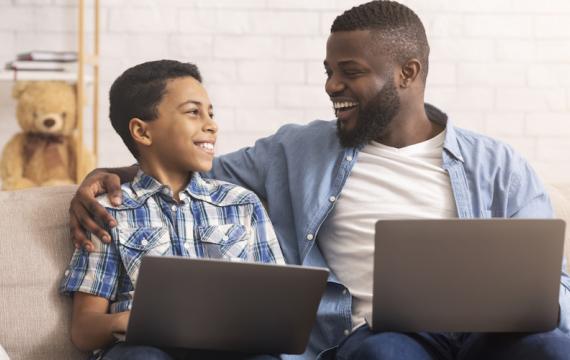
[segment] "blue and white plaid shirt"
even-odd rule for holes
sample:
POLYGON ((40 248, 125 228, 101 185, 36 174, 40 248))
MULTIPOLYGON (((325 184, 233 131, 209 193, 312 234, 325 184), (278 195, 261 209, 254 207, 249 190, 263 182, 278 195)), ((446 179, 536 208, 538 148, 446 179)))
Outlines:
POLYGON ((89 235, 95 246, 95 251, 89 253, 83 249, 76 250, 60 286, 60 291, 65 294, 71 294, 78 291, 106 298, 111 302, 110 313, 130 310, 141 259, 145 255, 182 256, 196 258, 211 258, 285 264, 284 259, 270 220, 258 197, 253 193, 239 186, 220 181, 203 179, 198 173, 194 173, 186 189, 180 193, 180 203, 175 203, 171 189, 139 170, 133 182, 122 185, 123 204, 114 207, 104 194, 97 199, 117 221, 118 226, 109 230, 112 238, 111 244, 104 244, 94 234, 89 235))

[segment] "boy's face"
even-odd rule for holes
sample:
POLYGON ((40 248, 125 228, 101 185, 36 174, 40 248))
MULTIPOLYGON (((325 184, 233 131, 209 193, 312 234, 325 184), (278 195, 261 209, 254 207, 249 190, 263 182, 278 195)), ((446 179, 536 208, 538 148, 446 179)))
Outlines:
POLYGON ((147 123, 152 139, 149 150, 165 169, 176 171, 193 171, 203 172, 211 170, 214 153, 214 147, 217 136, 217 125, 213 120, 213 108, 207 93, 202 84, 192 77, 183 77, 174 79, 168 81, 161 101, 158 106, 158 117, 154 120, 147 123))

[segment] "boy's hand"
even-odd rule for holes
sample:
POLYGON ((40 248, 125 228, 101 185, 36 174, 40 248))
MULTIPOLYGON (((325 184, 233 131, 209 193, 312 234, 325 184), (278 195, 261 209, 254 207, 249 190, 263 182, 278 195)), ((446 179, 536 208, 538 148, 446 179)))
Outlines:
POLYGON ((115 333, 123 334, 127 332, 127 329, 130 316, 130 311, 126 311, 124 312, 116 313, 113 320, 112 325, 112 332, 115 333))
POLYGON ((110 227, 116 226, 116 221, 96 199, 96 196, 107 193, 112 204, 119 205, 121 201, 120 176, 103 170, 95 170, 84 179, 72 200, 70 206, 70 230, 73 241, 76 248, 84 246, 87 251, 94 251, 94 244, 87 238, 86 231, 90 232, 107 244, 111 241, 110 235, 96 222, 99 221, 106 224, 110 227))

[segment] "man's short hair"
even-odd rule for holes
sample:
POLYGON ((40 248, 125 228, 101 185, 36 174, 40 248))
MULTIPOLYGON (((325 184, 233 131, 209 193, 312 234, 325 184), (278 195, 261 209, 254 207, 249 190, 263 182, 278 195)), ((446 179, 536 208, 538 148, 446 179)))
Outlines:
POLYGON ((159 60, 140 64, 128 69, 116 79, 111 87, 109 96, 110 100, 110 119, 113 127, 120 136, 127 147, 137 159, 139 155, 135 143, 130 133, 129 126, 130 120, 135 117, 147 122, 155 120, 159 114, 157 108, 166 90, 167 81, 173 79, 184 77, 191 77, 202 83, 202 79, 199 70, 196 65, 172 60, 159 60))
POLYGON ((408 60, 415 58, 419 60, 422 68, 421 76, 425 83, 428 71, 429 46, 423 24, 415 12, 409 8, 395 1, 381 0, 375 0, 349 9, 335 19, 331 28, 331 33, 343 31, 368 30, 377 31, 378 38, 381 39, 383 45, 382 50, 391 55, 396 62, 403 65, 408 60))

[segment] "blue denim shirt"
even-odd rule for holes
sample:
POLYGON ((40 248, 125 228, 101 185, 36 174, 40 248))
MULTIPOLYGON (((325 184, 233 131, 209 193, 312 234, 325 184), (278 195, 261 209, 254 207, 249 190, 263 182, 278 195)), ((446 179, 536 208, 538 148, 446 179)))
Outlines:
MULTIPOLYGON (((319 229, 334 206, 334 197, 338 197, 358 158, 358 148, 341 148, 336 133, 336 123, 332 121, 314 121, 307 125, 285 125, 273 135, 259 140, 253 146, 216 158, 210 176, 244 186, 252 190, 265 200, 287 263, 329 268, 317 244, 319 229)), ((515 218, 553 218, 553 211, 548 195, 540 181, 527 162, 509 146, 498 141, 469 131, 453 127, 446 115, 430 105, 425 105, 429 118, 447 127, 443 153, 443 167, 449 174, 459 218, 487 218, 494 217, 515 218)), ((326 290, 321 302, 309 345, 304 355, 283 357, 292 359, 315 359, 319 353, 338 344, 352 328, 351 319, 351 295, 343 284, 331 273, 326 290)), ((563 272, 560 296, 561 316, 559 327, 566 333, 570 332, 570 278, 563 272)))

